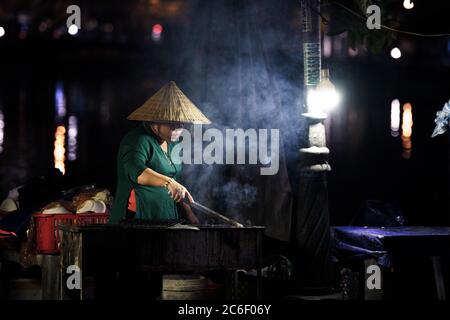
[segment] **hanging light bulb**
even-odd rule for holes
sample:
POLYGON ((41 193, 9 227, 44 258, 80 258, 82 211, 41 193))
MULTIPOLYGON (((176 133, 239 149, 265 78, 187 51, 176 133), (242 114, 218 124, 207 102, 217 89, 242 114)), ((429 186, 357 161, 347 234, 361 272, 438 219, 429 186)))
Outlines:
POLYGON ((396 47, 392 49, 390 53, 392 58, 394 59, 398 59, 400 58, 402 54, 400 49, 396 47))
POLYGON ((410 0, 404 0, 403 4, 404 8, 408 10, 414 8, 414 3, 410 0))
POLYGON ((329 111, 336 107, 340 100, 340 96, 336 89, 334 85, 330 80, 329 73, 329 69, 321 69, 321 79, 315 90, 314 99, 314 104, 317 104, 317 107, 324 111, 329 111))
POLYGON ((78 25, 73 24, 69 27, 68 32, 69 34, 74 36, 75 35, 78 33, 79 29, 77 26, 78 25))

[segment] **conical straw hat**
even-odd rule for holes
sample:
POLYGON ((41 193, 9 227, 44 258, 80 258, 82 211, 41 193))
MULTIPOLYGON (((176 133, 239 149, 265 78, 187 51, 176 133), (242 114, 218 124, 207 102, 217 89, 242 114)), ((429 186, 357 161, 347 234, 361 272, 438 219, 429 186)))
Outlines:
POLYGON ((186 96, 177 86, 175 82, 171 81, 165 85, 141 106, 130 114, 127 118, 129 120, 148 121, 175 122, 187 123, 210 124, 211 122, 186 96))

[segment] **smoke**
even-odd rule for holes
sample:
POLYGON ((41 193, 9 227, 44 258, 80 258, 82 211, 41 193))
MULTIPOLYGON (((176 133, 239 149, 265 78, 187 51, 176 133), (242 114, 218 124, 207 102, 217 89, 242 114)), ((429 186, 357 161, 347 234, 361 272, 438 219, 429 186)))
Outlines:
MULTIPOLYGON (((225 1, 193 2, 194 7, 178 35, 176 63, 173 68, 177 70, 176 80, 180 87, 213 123, 205 128, 214 127, 225 133, 226 129, 280 129, 280 143, 284 145, 283 160, 291 173, 295 173, 295 166, 298 161, 298 151, 303 138, 300 134, 303 125, 300 121, 301 105, 302 69, 299 33, 296 27, 298 2, 269 0, 257 1, 225 1)), ((191 192, 195 200, 218 211, 243 221, 249 220, 256 203, 261 196, 260 192, 265 180, 259 176, 260 168, 255 165, 183 165, 183 181, 191 192)))
POLYGON ((235 181, 231 181, 220 188, 215 189, 213 192, 217 192, 219 195, 223 195, 227 203, 232 207, 240 204, 246 202, 246 206, 250 207, 252 203, 256 200, 256 195, 257 191, 255 187, 248 184, 241 184, 235 181))
POLYGON ((216 191, 219 197, 223 199, 227 204, 226 215, 231 218, 246 224, 253 224, 249 216, 244 214, 242 210, 249 210, 252 206, 256 200, 257 194, 257 188, 252 185, 244 183, 240 183, 236 181, 231 181, 220 187, 218 187, 216 191))

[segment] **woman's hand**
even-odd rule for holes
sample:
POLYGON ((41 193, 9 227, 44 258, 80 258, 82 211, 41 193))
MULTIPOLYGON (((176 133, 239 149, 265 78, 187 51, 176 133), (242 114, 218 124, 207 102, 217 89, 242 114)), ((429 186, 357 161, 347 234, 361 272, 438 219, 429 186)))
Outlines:
POLYGON ((186 197, 190 203, 194 201, 191 195, 185 187, 179 183, 172 179, 171 179, 168 184, 167 186, 168 192, 172 198, 177 203, 181 201, 186 197))

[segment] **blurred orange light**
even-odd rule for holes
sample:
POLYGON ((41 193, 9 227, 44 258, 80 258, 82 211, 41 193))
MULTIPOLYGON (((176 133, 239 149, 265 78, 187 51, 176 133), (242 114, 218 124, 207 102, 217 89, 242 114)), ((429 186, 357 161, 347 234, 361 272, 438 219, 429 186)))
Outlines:
POLYGON ((408 159, 411 157, 412 142, 411 141, 413 121, 412 110, 412 106, 410 103, 406 103, 403 105, 402 126, 402 140, 403 152, 402 154, 403 158, 408 159))
POLYGON ((64 126, 58 126, 56 129, 55 134, 54 151, 53 156, 54 154, 54 167, 59 169, 64 175, 65 173, 65 163, 64 165, 65 157, 65 151, 66 153, 65 144, 65 136, 66 130, 64 126))

